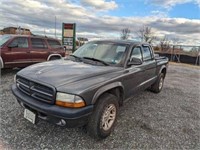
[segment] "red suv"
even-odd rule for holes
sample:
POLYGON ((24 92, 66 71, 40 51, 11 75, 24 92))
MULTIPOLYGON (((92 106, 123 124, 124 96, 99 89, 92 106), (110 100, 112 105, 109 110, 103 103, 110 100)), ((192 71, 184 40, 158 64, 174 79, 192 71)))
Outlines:
POLYGON ((38 36, 22 35, 3 35, 1 36, 0 37, 0 68, 24 67, 35 63, 51 60, 60 59, 65 56, 65 52, 59 41, 56 39, 38 36))

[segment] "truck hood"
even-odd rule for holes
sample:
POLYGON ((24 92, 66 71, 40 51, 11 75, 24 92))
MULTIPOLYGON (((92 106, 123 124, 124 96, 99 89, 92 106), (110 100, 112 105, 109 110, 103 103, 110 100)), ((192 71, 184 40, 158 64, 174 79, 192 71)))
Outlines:
POLYGON ((99 76, 115 72, 121 70, 120 67, 104 66, 98 66, 94 65, 86 64, 82 62, 76 62, 69 60, 55 60, 57 61, 52 61, 41 63, 36 64, 28 67, 18 72, 18 75, 41 82, 49 84, 54 86, 57 87, 70 83, 72 83, 87 79, 92 77, 99 76))

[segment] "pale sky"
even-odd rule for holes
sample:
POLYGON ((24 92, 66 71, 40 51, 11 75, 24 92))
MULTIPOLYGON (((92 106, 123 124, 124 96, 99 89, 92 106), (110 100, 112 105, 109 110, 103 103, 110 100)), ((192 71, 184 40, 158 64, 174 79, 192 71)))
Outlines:
POLYGON ((115 39, 120 37, 120 31, 124 28, 129 28, 131 31, 130 39, 138 40, 136 32, 143 26, 150 26, 157 37, 161 38, 165 35, 171 39, 178 38, 178 44, 196 45, 200 46, 200 0, 0 0, 0 29, 11 26, 15 27, 20 26, 23 28, 28 28, 35 34, 44 35, 44 29, 47 36, 54 36, 55 30, 55 15, 56 17, 56 25, 57 37, 61 37, 62 22, 69 23, 77 23, 77 37, 86 37, 90 39, 115 39))

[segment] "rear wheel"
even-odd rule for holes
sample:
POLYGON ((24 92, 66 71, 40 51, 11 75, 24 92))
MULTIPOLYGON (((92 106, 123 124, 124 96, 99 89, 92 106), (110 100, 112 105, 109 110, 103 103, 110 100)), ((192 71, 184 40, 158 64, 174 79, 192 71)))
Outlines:
POLYGON ((99 100, 95 107, 95 109, 91 117, 87 126, 87 130, 88 132, 91 136, 99 139, 100 138, 105 138, 110 135, 111 132, 113 131, 114 125, 115 124, 118 113, 119 106, 118 102, 118 98, 111 94, 107 93, 103 95, 102 95, 99 100))
POLYGON ((150 88, 151 91, 155 93, 158 93, 162 90, 164 82, 164 75, 165 74, 161 73, 156 81, 150 88))

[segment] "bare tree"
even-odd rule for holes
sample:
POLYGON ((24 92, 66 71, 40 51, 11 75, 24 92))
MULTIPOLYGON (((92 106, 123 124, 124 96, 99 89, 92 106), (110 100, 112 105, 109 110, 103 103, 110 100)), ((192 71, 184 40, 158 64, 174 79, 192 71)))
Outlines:
POLYGON ((129 28, 125 28, 121 30, 121 34, 120 38, 124 40, 129 38, 130 34, 130 29, 129 28))
POLYGON ((147 26, 144 26, 140 29, 139 30, 137 33, 138 37, 142 40, 141 41, 145 42, 152 43, 154 39, 155 41, 156 37, 156 35, 155 37, 153 30, 152 32, 152 28, 147 26))
POLYGON ((198 55, 200 51, 200 47, 192 47, 190 51, 188 52, 190 52, 196 56, 198 56, 198 55))
POLYGON ((161 51, 165 51, 169 50, 170 46, 170 41, 166 35, 160 40, 160 43, 161 51))
POLYGON ((179 38, 175 37, 171 39, 171 40, 173 44, 173 45, 177 45, 179 41, 179 38))
MULTIPOLYGON (((179 38, 175 37, 174 38, 170 38, 170 39, 165 35, 160 41, 161 52, 162 51, 168 51, 170 49, 170 45, 176 46, 179 41, 179 38)), ((181 51, 181 48, 180 49, 181 51)))

